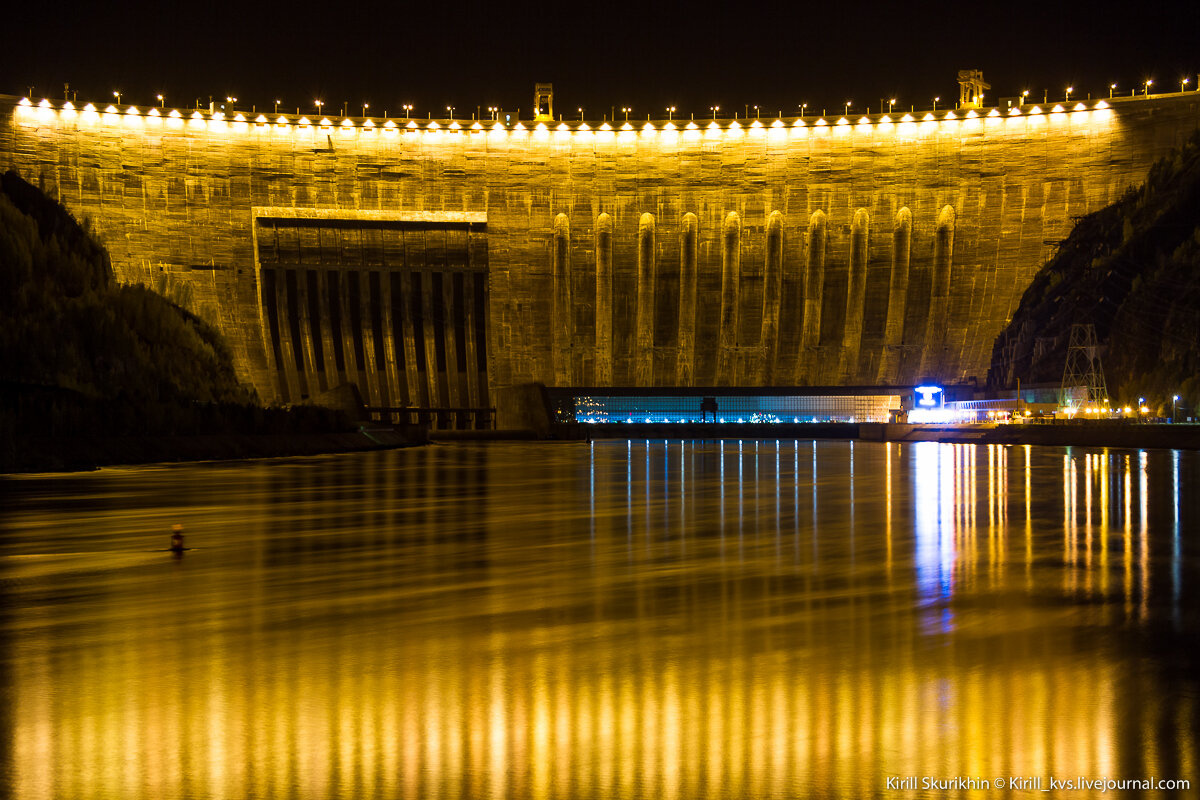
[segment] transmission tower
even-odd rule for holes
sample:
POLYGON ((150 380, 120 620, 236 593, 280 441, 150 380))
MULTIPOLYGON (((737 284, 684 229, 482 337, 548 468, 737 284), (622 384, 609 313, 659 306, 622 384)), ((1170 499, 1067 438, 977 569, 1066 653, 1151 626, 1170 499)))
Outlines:
POLYGON ((1102 405, 1108 403, 1108 398, 1105 381, 1099 355, 1099 349, 1094 324, 1072 324, 1070 341, 1065 364, 1060 392, 1061 402, 1065 405, 1102 405))

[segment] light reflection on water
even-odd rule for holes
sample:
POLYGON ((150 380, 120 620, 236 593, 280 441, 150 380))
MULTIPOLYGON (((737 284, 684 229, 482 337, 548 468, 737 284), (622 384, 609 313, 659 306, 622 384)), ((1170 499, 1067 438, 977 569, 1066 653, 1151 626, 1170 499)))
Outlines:
POLYGON ((7 794, 22 797, 750 797, 918 795, 884 790, 888 776, 1179 777, 1197 781, 1197 602, 1200 453, 985 446, 750 441, 460 445, 311 459, 118 470, 4 480, 0 548, 7 794), (192 550, 178 562, 159 551, 173 522, 184 522, 192 550))

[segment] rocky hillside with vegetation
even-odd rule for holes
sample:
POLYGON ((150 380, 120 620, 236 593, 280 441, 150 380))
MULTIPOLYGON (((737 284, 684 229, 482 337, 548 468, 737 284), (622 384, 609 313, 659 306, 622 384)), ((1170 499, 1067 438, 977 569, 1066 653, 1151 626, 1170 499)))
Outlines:
POLYGON ((272 444, 269 451, 227 437, 341 433, 356 429, 342 412, 308 406, 295 409, 261 408, 253 390, 238 381, 227 346, 212 326, 144 286, 117 284, 106 250, 61 205, 11 171, 0 177, 0 471, 72 468, 91 464, 193 457, 277 455, 326 445, 272 444), (165 437, 226 437, 220 446, 198 446, 158 441, 165 437))
POLYGON ((123 397, 131 402, 197 401, 246 403, 255 400, 252 392, 237 381, 229 352, 214 328, 143 286, 117 285, 106 251, 61 206, 11 171, 0 177, 0 318, 0 379, 7 382, 59 387, 94 399, 123 397))
POLYGON ((1123 405, 1145 396, 1152 405, 1169 408, 1176 393, 1193 405, 1200 397, 1200 130, 1178 151, 1153 166, 1143 186, 1130 190, 1118 202, 1082 218, 1027 289, 1012 320, 995 342, 989 380, 993 387, 1011 388, 1019 378, 1023 383, 1058 382, 1062 377, 1073 323, 1090 323, 1095 326, 1109 395, 1123 405))

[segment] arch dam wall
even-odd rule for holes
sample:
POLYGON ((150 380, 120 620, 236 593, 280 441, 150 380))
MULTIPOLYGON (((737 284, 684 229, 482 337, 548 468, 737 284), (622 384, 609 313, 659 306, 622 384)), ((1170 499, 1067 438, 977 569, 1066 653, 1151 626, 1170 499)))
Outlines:
POLYGON ((423 120, 389 126, 385 120, 227 119, 211 114, 27 106, 0 96, 0 167, 15 168, 90 223, 110 252, 119 280, 151 285, 217 325, 229 339, 241 374, 264 398, 294 403, 345 381, 356 382, 371 405, 487 407, 518 384, 660 386, 714 385, 908 384, 926 375, 947 381, 986 374, 993 341, 1055 241, 1065 238, 1074 218, 1112 202, 1200 124, 1200 93, 1086 102, 1060 110, 1024 107, 1019 113, 945 111, 912 117, 874 115, 844 124, 812 118, 786 120, 639 123, 624 130, 580 123, 467 128, 423 120))

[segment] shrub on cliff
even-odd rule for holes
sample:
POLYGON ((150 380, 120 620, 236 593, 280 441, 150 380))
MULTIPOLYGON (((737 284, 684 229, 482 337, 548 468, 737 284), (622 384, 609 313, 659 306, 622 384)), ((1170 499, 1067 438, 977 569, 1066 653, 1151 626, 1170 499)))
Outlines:
POLYGON ((63 387, 94 399, 122 398, 139 405, 157 402, 187 402, 244 403, 254 401, 253 393, 237 381, 229 352, 217 332, 203 321, 142 286, 117 286, 107 254, 101 245, 56 202, 11 171, 0 177, 0 318, 0 379, 10 383, 63 387))
POLYGON ((1200 396, 1200 134, 1197 130, 1180 150, 1154 164, 1142 186, 1129 191, 1115 203, 1081 219, 1026 291, 1011 322, 995 341, 990 379, 993 385, 1010 385, 1018 378, 1026 382, 1053 382, 1061 380, 1072 323, 1095 324, 1110 396, 1126 404, 1144 396, 1169 404, 1172 393, 1194 398, 1200 396))

